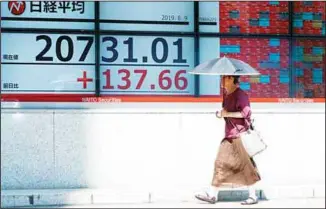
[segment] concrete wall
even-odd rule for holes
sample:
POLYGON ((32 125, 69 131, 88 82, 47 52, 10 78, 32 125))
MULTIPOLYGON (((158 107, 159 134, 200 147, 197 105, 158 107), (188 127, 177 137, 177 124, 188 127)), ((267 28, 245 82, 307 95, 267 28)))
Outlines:
MULTIPOLYGON (((222 105, 210 103, 200 104, 183 103, 175 104, 145 103, 141 104, 123 103, 121 104, 103 104, 97 108, 85 109, 2 109, 1 116, 1 189, 36 189, 97 188, 101 189, 116 188, 122 191, 164 192, 181 191, 194 192, 208 186, 211 180, 214 161, 223 132, 224 122, 215 118, 214 111, 222 105)), ((254 103, 252 106, 258 127, 264 135, 269 146, 267 150, 256 159, 263 179, 256 187, 275 186, 286 186, 325 185, 325 104, 282 104, 254 103)))

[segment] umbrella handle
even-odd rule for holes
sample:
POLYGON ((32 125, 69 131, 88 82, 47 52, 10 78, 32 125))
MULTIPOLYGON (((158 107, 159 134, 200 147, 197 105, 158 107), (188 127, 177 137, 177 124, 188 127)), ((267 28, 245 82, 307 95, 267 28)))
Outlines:
POLYGON ((219 116, 219 111, 216 111, 215 116, 220 119, 223 117, 219 116))

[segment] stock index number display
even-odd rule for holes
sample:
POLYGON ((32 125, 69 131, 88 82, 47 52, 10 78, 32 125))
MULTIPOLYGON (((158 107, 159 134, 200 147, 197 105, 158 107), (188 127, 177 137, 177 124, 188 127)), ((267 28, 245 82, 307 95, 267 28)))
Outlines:
POLYGON ((194 67, 194 39, 190 37, 139 36, 105 35, 107 30, 114 31, 114 30, 188 32, 194 32, 194 2, 99 2, 100 9, 99 16, 100 41, 97 50, 95 44, 95 2, 73 1, 58 2, 48 1, 31 2, 23 1, 1 2, 1 72, 2 77, 1 86, 1 92, 5 94, 53 94, 95 94, 96 79, 100 80, 100 95, 118 95, 193 95, 194 89, 194 78, 186 72, 194 67), (96 49, 99 53, 99 69, 96 68, 96 49), (25 30, 29 32, 13 32, 13 29, 25 30), (46 32, 54 29, 64 32, 46 32), (144 12, 139 13, 141 8, 144 12), (87 34, 82 31, 88 30, 87 34), (70 29, 76 31, 71 33, 70 29))
POLYGON ((90 35, 60 34, 31 34, 9 33, 1 33, 1 44, 2 48, 1 53, 2 92, 11 93, 42 93, 46 92, 65 93, 95 93, 95 55, 94 36, 90 35))
MULTIPOLYGON (((187 95, 193 95, 193 76, 186 72, 194 67, 194 59, 193 48, 194 42, 192 38, 182 37, 126 36, 112 36, 102 35, 100 39, 100 80, 101 94, 130 94, 187 95)), ((3 33, 1 41, 3 48, 1 56, 2 64, 3 91, 8 92, 87 92, 95 92, 95 51, 94 36, 90 35, 55 34, 31 34, 3 33), (14 87, 10 88, 6 83, 15 83, 14 87), (14 41, 22 44, 10 44, 14 41)))
POLYGON ((101 36, 101 66, 100 68, 101 94, 144 94, 173 95, 177 94, 188 95, 193 94, 193 77, 186 72, 193 68, 194 62, 193 46, 194 42, 192 38, 182 37, 169 37, 139 36, 101 36))

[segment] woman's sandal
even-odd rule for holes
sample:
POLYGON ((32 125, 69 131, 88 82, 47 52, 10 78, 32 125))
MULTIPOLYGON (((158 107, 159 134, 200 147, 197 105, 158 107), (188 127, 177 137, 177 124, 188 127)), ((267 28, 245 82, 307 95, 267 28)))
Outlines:
POLYGON ((204 195, 199 194, 195 195, 196 198, 202 201, 203 201, 207 202, 211 204, 215 204, 217 201, 216 197, 210 197, 208 193, 206 191, 204 195))
POLYGON ((259 203, 258 202, 258 198, 249 197, 248 199, 240 203, 243 205, 251 205, 259 203))

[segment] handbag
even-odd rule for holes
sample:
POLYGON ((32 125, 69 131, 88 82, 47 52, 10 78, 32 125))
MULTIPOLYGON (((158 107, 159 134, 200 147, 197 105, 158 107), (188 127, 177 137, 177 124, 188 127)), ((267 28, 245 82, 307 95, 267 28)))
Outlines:
POLYGON ((241 132, 240 131, 234 124, 231 120, 229 120, 226 118, 238 131, 243 145, 249 156, 252 157, 262 152, 267 148, 267 144, 264 142, 263 138, 260 133, 260 132, 256 130, 252 123, 248 123, 250 122, 246 119, 244 119, 247 124, 249 127, 247 131, 241 132))

